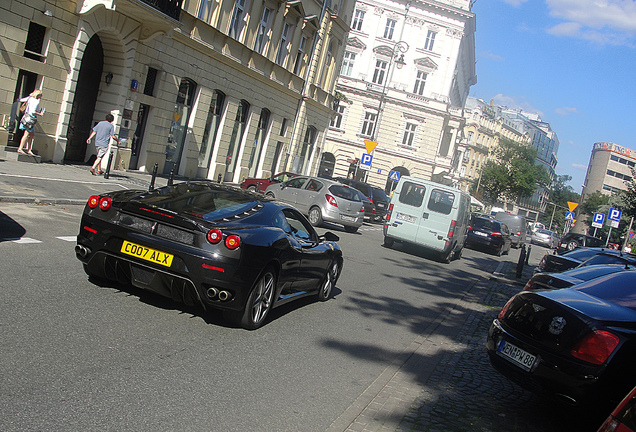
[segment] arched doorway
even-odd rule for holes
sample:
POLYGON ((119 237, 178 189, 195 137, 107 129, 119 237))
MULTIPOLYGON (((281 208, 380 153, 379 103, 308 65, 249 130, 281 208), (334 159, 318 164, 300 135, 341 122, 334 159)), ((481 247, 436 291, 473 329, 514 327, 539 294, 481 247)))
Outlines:
POLYGON ((91 37, 85 49, 79 72, 66 136, 67 142, 64 158, 65 161, 84 162, 86 152, 87 140, 92 128, 92 122, 99 89, 100 82, 103 70, 103 49, 100 37, 96 34, 91 37))
POLYGON ((391 173, 395 172, 399 172, 399 177, 404 176, 410 176, 410 171, 404 167, 400 166, 401 167, 396 167, 392 168, 387 176, 387 180, 385 188, 385 193, 390 196, 393 191, 397 185, 397 181, 392 178, 391 173))
POLYGON ((322 154, 322 156, 318 171, 318 177, 331 178, 333 177, 335 164, 336 160, 335 156, 332 153, 326 152, 322 154))

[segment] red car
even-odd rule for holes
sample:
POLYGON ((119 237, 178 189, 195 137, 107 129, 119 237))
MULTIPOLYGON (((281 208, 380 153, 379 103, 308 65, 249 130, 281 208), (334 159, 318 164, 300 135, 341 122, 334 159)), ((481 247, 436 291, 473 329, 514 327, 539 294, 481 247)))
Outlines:
POLYGON ((266 188, 272 184, 284 182, 298 175, 290 172, 283 172, 273 176, 269 178, 248 178, 243 181, 240 185, 241 188, 249 190, 253 192, 264 192, 266 188))
POLYGON ((636 405, 636 388, 634 388, 613 411, 598 430, 598 432, 632 432, 636 431, 636 410, 634 409, 636 405))

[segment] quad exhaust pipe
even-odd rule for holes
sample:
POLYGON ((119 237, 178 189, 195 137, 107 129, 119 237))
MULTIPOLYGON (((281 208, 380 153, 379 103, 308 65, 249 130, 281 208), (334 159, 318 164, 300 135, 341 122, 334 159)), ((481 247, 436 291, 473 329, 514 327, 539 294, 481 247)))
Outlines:
POLYGON ((75 246, 75 252, 78 256, 82 258, 86 258, 91 252, 92 251, 88 248, 82 245, 79 245, 79 244, 75 246))
POLYGON ((219 291, 218 289, 212 287, 207 290, 206 294, 209 299, 212 300, 227 301, 231 299, 232 297, 231 293, 227 291, 223 290, 219 291))

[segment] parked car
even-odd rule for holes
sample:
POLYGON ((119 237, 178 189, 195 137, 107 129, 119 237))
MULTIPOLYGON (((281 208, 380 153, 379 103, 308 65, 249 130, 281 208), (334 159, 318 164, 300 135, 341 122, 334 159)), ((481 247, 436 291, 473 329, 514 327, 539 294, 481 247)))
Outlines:
POLYGON ((243 181, 240 185, 241 188, 249 190, 253 192, 264 192, 268 186, 272 184, 281 183, 286 181, 296 176, 296 174, 289 172, 283 172, 272 176, 268 178, 248 178, 243 181))
POLYGON ((546 247, 552 249, 556 248, 558 244, 559 240, 554 232, 549 230, 539 228, 531 233, 531 243, 546 247))
POLYGON ((266 200, 261 195, 213 182, 200 181, 175 184, 150 191, 126 190, 91 196, 83 212, 75 252, 89 276, 130 284, 192 306, 199 303, 205 310, 217 309, 246 329, 256 329, 262 325, 270 309, 304 296, 313 295, 323 302, 329 298, 342 269, 343 261, 336 235, 328 232, 320 237, 304 216, 291 206, 266 200))
POLYGON ((375 215, 376 209, 372 202, 365 196, 362 192, 358 191, 359 196, 361 201, 363 202, 364 208, 364 219, 367 220, 372 221, 375 219, 375 215))
POLYGON ((599 428, 597 432, 636 432, 636 387, 634 387, 616 407, 599 428))
POLYGON ((332 180, 317 177, 297 176, 285 182, 271 185, 266 189, 265 196, 287 203, 295 207, 308 217, 313 226, 320 226, 325 221, 343 225, 347 232, 355 233, 364 221, 364 205, 356 189, 332 180))
POLYGON ((493 322, 488 333, 486 347, 492 366, 502 374, 523 387, 537 394, 550 396, 556 400, 569 405, 588 405, 620 400, 636 383, 636 372, 632 366, 636 350, 636 297, 633 290, 636 285, 636 271, 625 271, 609 274, 569 288, 555 290, 533 291, 523 291, 510 299, 493 322))
POLYGON ((636 265, 636 256, 611 249, 606 249, 606 250, 589 258, 579 265, 578 267, 593 265, 598 265, 602 264, 607 265, 620 265, 625 266, 636 265))
POLYGON ((535 273, 524 286, 524 290, 551 289, 559 289, 566 288, 609 274, 635 268, 630 266, 611 264, 585 265, 581 264, 581 266, 559 273, 535 273))
POLYGON ((439 254, 439 259, 444 262, 460 258, 464 247, 470 213, 470 195, 458 189, 438 183, 402 175, 392 195, 383 230, 385 247, 392 247, 395 241, 405 242, 415 244, 439 254))
POLYGON ((511 238, 510 231, 506 225, 489 217, 472 216, 469 223, 467 231, 466 246, 483 248, 493 252, 498 256, 509 253, 511 246, 511 238))
POLYGON ((572 233, 570 232, 565 235, 561 238, 557 247, 557 253, 561 254, 567 251, 570 251, 578 247, 601 247, 605 246, 605 241, 599 238, 583 234, 572 233))
POLYGON ((597 254, 607 251, 609 249, 601 248, 592 248, 584 247, 569 251, 568 251, 560 255, 553 253, 546 254, 541 260, 539 264, 534 270, 535 273, 540 272, 560 272, 574 268, 581 264, 583 262, 597 254))
POLYGON ((518 248, 526 244, 529 240, 529 232, 527 220, 524 216, 510 214, 503 212, 497 212, 494 216, 494 218, 506 224, 510 230, 511 234, 512 247, 518 248))
POLYGON ((339 177, 335 179, 335 180, 352 187, 362 192, 371 202, 375 208, 375 214, 374 221, 382 221, 385 217, 390 198, 385 194, 384 190, 380 188, 361 181, 339 177))

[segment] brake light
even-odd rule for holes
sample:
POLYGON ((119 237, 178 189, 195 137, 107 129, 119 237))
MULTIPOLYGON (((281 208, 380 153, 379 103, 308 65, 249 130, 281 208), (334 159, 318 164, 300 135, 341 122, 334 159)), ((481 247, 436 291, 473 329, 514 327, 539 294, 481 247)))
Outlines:
POLYGON ((222 239, 222 231, 219 229, 214 228, 216 229, 211 229, 207 234, 207 240, 212 244, 218 244, 222 239))
POLYGON ((571 351, 571 355, 576 358, 595 365, 601 365, 607 360, 619 343, 619 338, 612 333, 601 330, 596 330, 587 335, 580 341, 576 345, 571 351))
POLYGON ((240 245, 241 244, 240 237, 237 235, 228 235, 225 241, 225 244, 228 249, 233 250, 237 249, 240 245))
POLYGON ((360 213, 364 213, 364 206, 363 204, 359 211, 360 213))
POLYGON ((539 269, 541 270, 545 269, 545 268, 547 261, 545 255, 541 260, 538 266, 539 269))
POLYGON ((501 237, 503 236, 501 232, 492 232, 490 235, 493 237, 501 237))
POLYGON ((609 416, 601 426, 598 430, 598 432, 613 432, 617 431, 620 425, 620 423, 618 420, 611 416, 609 416))
POLYGON ((112 206, 112 199, 109 197, 102 197, 99 201, 99 208, 103 211, 108 211, 112 206))
POLYGON ((394 205, 392 204, 390 204, 387 211, 386 216, 386 220, 387 222, 390 221, 392 212, 394 205))
POLYGON ((534 283, 533 279, 529 279, 527 283, 525 285, 523 289, 525 291, 531 291, 533 289, 534 283))
POLYGON ((453 237, 456 225, 456 221, 455 220, 451 220, 450 228, 449 229, 447 237, 452 238, 453 237))
POLYGON ((100 197, 96 195, 91 195, 88 200, 88 204, 89 208, 93 209, 97 207, 99 204, 100 197))
POLYGON ((335 199, 332 195, 326 194, 325 197, 328 203, 333 206, 336 207, 338 207, 337 203, 335 199))
POLYGON ((504 316, 512 302, 514 298, 515 297, 513 297, 506 303, 499 313, 497 317, 497 318, 500 322, 503 321, 504 316))

